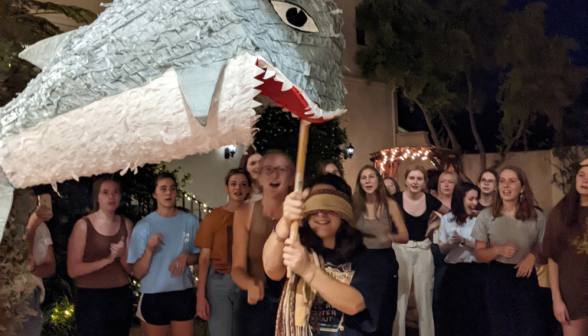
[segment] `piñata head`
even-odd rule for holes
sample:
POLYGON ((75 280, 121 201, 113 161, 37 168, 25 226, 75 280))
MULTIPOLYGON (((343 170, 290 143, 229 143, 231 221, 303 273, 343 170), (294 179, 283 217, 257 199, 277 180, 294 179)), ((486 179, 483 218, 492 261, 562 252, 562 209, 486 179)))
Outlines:
MULTIPOLYGON (((331 119, 343 113, 344 90, 341 69, 341 59, 344 42, 340 12, 332 1, 318 0, 115 0, 92 24, 38 43, 25 50, 20 56, 43 68, 41 72, 16 99, 0 109, 1 133, 0 165, 11 185, 19 188, 128 169, 134 170, 146 163, 158 163, 212 150, 228 144, 251 142, 255 112, 253 108, 260 104, 253 99, 261 92, 288 109, 290 100, 305 106, 304 117, 319 120, 331 119), (273 90, 263 90, 271 81, 273 90)), ((9 211, 0 211, 0 218, 9 211)))

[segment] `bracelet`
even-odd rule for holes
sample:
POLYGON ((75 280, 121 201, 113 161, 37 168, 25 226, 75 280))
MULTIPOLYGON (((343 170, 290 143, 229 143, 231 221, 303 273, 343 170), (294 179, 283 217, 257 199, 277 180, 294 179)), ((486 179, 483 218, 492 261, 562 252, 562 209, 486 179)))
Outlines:
POLYGON ((286 239, 289 237, 284 238, 280 237, 276 230, 277 226, 278 223, 276 223, 273 228, 273 233, 275 234, 276 238, 276 239, 279 243, 284 244, 286 239))

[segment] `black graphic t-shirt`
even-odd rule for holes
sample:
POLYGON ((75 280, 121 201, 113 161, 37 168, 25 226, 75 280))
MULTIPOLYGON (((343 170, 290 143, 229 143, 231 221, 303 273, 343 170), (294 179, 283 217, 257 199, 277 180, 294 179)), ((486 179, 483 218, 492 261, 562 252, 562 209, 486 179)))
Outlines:
POLYGON ((336 266, 328 263, 328 257, 324 256, 328 267, 331 267, 331 272, 336 274, 340 281, 344 283, 347 276, 352 276, 350 284, 362 294, 366 306, 365 310, 353 316, 344 314, 322 299, 318 294, 311 310, 310 325, 313 326, 313 336, 336 336, 383 335, 391 335, 396 309, 397 287, 397 278, 398 266, 392 248, 382 250, 367 250, 357 257, 352 263, 336 266))
POLYGON ((342 323, 343 313, 339 311, 333 307, 327 302, 319 298, 317 301, 316 299, 311 312, 311 317, 310 321, 311 325, 316 325, 318 324, 320 333, 316 332, 312 333, 315 335, 333 334, 337 335, 338 330, 343 328, 342 323))

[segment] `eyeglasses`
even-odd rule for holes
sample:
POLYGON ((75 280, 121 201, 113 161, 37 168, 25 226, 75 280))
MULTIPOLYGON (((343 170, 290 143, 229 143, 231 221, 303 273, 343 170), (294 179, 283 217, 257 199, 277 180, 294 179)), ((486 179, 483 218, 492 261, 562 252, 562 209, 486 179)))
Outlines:
POLYGON ((483 178, 481 179, 481 183, 492 183, 492 184, 496 183, 496 180, 491 179, 487 179, 483 178))
POLYGON ((269 176, 273 174, 276 170, 278 170, 280 174, 284 174, 288 172, 289 171, 289 167, 281 166, 271 167, 273 166, 267 165, 262 167, 262 173, 265 175, 269 176))

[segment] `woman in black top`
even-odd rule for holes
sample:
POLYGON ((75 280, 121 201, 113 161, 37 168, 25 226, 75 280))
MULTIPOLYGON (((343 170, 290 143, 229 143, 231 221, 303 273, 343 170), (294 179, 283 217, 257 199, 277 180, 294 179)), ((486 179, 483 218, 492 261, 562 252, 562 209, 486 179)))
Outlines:
POLYGON ((427 236, 437 227, 429 226, 429 219, 433 211, 437 211, 443 214, 449 213, 449 208, 445 206, 432 195, 423 192, 423 188, 426 182, 426 172, 423 167, 417 165, 409 168, 405 174, 405 183, 407 190, 393 195, 403 213, 405 224, 409 234, 409 242, 405 244, 393 244, 399 266, 399 276, 397 312, 394 330, 394 336, 405 336, 405 323, 408 299, 412 282, 414 278, 414 291, 419 313, 419 331, 421 336, 434 336, 434 322, 432 310, 434 270, 433 257, 431 251, 431 242, 427 236))
POLYGON ((266 242, 263 255, 264 269, 268 276, 275 280, 285 278, 287 265, 294 274, 284 287, 276 324, 276 336, 296 335, 331 336, 390 335, 392 331, 393 306, 390 302, 396 295, 396 289, 393 285, 396 269, 388 260, 389 251, 365 249, 362 233, 350 225, 353 215, 349 194, 345 192, 348 188, 343 180, 338 178, 339 182, 324 180, 314 186, 304 202, 301 194, 296 192, 289 195, 284 202, 283 216, 266 242), (301 220, 299 239, 288 238, 291 222, 301 220))

